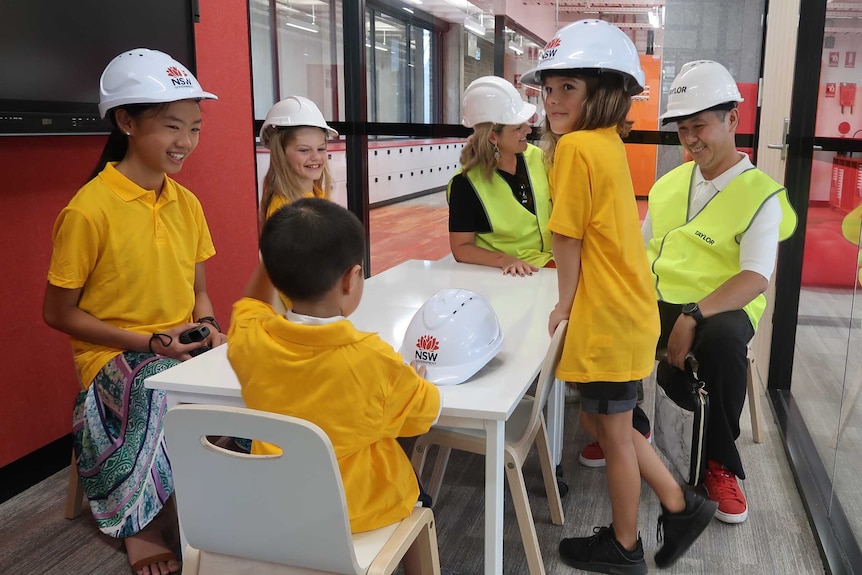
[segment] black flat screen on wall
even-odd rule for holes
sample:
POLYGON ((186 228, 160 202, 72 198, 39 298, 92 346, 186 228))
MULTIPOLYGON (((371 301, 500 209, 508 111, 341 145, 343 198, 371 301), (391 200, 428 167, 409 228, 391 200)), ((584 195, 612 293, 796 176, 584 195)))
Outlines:
POLYGON ((99 82, 102 71, 112 58, 125 50, 141 47, 162 50, 195 72, 194 31, 195 0, 2 0, 0 11, 0 135, 105 133, 110 130, 110 124, 100 119, 98 114, 99 82))

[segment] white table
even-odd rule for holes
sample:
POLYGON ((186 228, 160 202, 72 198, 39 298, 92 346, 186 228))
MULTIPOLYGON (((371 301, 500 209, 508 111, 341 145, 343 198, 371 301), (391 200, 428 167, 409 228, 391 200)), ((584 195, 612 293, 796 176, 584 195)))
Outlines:
MULTIPOLYGON (((542 269, 531 277, 504 277, 499 269, 463 264, 451 261, 409 261, 367 280, 362 303, 350 319, 358 329, 377 332, 398 350, 409 322, 416 310, 438 290, 449 287, 470 289, 484 296, 496 310, 505 338, 502 352, 463 385, 440 387, 443 410, 438 424, 453 427, 484 429, 486 434, 485 531, 485 574, 502 574, 504 450, 505 423, 537 375, 550 339, 547 332, 547 318, 557 299, 556 270, 542 269)), ((226 346, 222 346, 146 379, 146 387, 167 390, 169 408, 180 403, 195 403, 243 406, 239 384, 226 356, 226 346)))

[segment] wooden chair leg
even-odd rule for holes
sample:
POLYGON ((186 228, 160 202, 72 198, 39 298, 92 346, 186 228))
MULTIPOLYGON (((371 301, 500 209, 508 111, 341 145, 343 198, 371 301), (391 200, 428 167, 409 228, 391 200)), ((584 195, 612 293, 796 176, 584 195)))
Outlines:
POLYGON ((755 372, 755 360, 749 350, 747 373, 747 389, 752 430, 754 443, 762 443, 762 431, 763 419, 761 404, 760 387, 757 383, 755 372))
POLYGON ((448 464, 449 457, 451 452, 451 448, 447 446, 438 446, 438 451, 434 467, 430 481, 428 485, 427 490, 433 501, 436 502, 438 498, 442 483, 443 478, 448 464))
POLYGON ((544 420, 540 414, 539 428, 536 435, 535 442, 537 450, 548 502, 553 525, 562 525, 564 522, 564 515, 555 471, 555 467, 552 463, 548 436, 544 420))
POLYGON ((74 519, 80 516, 82 511, 82 503, 84 495, 83 487, 79 479, 75 455, 73 450, 71 461, 65 509, 65 517, 68 519, 74 519))
POLYGON ((430 446, 422 441, 421 437, 416 440, 411 457, 411 464, 417 476, 421 479, 425 464, 428 450, 430 446))
POLYGON ((405 568, 405 572, 416 573, 420 575, 441 575, 439 557, 438 544, 437 540, 435 522, 433 521, 422 529, 404 556, 403 563, 402 563, 405 568))
POLYGON ((506 474, 515 509, 524 548, 528 564, 530 575, 545 575, 542 557, 538 543, 538 539, 521 467, 507 457, 506 466, 506 474))

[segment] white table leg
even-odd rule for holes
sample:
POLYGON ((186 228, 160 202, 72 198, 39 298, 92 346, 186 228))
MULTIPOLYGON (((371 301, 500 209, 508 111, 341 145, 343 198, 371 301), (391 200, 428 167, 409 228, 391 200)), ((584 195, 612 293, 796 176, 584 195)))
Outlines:
POLYGON ((547 423, 552 463, 559 465, 562 459, 564 423, 565 391, 565 384, 562 380, 555 379, 551 390, 548 397, 546 423, 547 423))
POLYGON ((490 420, 485 422, 486 439, 485 526, 485 575, 502 575, 503 546, 503 498, 505 421, 490 420))

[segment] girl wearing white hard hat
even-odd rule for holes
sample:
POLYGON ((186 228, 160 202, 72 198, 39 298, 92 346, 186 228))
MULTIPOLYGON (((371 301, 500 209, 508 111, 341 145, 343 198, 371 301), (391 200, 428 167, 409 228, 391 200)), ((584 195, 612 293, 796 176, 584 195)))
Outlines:
MULTIPOLYGON (((259 215, 261 225, 280 208, 304 197, 331 199, 332 178, 328 166, 327 139, 338 137, 339 133, 328 125, 316 104, 307 97, 293 95, 275 103, 269 110, 259 133, 260 143, 270 150, 270 165, 264 178, 259 215)), ((290 299, 273 288, 272 304, 281 313, 292 309, 290 299)))
POLYGON ((692 491, 683 491, 644 437, 632 428, 632 412, 637 400, 637 382, 652 372, 659 327, 656 297, 640 232, 639 217, 624 147, 617 129, 630 109, 631 96, 643 91, 644 78, 636 48, 626 33, 602 20, 583 20, 562 28, 544 49, 537 67, 523 75, 522 82, 542 86, 546 116, 544 134, 554 205, 549 227, 553 233, 553 249, 558 270, 559 299, 548 320, 551 333, 564 318, 579 329, 569 329, 556 377, 579 385, 581 400, 580 424, 596 438, 604 451, 613 521, 610 527, 597 528, 593 536, 561 540, 560 555, 567 564, 584 570, 638 574, 648 572, 637 524, 641 477, 647 482, 662 502, 661 526, 664 544, 654 559, 661 568, 671 564, 688 548, 712 519, 716 505, 692 491))
POLYGON ((214 99, 182 64, 160 51, 137 49, 120 54, 107 65, 101 77, 99 111, 114 125, 93 178, 79 190, 57 218, 53 231, 53 249, 43 310, 47 324, 71 336, 76 369, 83 388, 74 403, 73 432, 77 469, 97 524, 102 532, 124 540, 132 570, 142 575, 177 573, 181 567, 162 537, 160 529, 177 521, 172 506, 173 483, 162 430, 162 418, 166 410, 165 392, 145 389, 144 378, 191 358, 205 344, 211 347, 224 343, 206 288, 204 264, 215 252, 201 204, 192 193, 172 179, 197 145, 201 128, 200 99, 214 99), (209 333, 204 342, 181 344, 182 332, 205 324, 209 333))
POLYGON ((551 208, 549 187, 540 149, 528 143, 526 139, 531 130, 526 122, 535 114, 536 106, 524 101, 513 85, 499 77, 487 76, 474 80, 465 91, 462 104, 462 124, 474 129, 461 154, 461 168, 450 181, 447 190, 450 246, 456 261, 502 268, 504 274, 516 276, 530 275, 541 267, 553 264, 550 232, 546 229, 551 208))
POLYGON ((270 164, 264 179, 260 210, 261 223, 281 207, 303 197, 316 197, 330 199, 332 180, 327 161, 327 138, 338 138, 339 133, 328 125, 319 109, 313 101, 301 96, 290 96, 273 105, 268 112, 260 132, 260 143, 270 150, 270 164))

